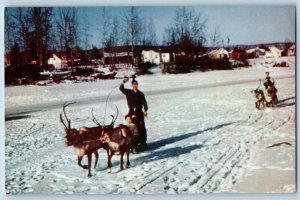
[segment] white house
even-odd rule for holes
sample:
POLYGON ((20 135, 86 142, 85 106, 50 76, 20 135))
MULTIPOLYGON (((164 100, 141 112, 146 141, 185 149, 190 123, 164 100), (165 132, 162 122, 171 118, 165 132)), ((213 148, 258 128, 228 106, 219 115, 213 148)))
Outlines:
POLYGON ((142 53, 142 60, 145 64, 145 62, 149 62, 155 64, 160 64, 161 60, 160 59, 160 53, 152 50, 146 51, 147 50, 143 50, 142 53))
POLYGON ((270 46, 269 49, 270 50, 265 52, 265 57, 271 57, 276 58, 281 57, 281 52, 283 51, 274 46, 270 46))
POLYGON ((265 54, 265 50, 263 49, 261 49, 257 47, 256 48, 247 50, 246 52, 248 56, 253 58, 257 58, 261 56, 264 56, 265 54))
POLYGON ((214 59, 222 59, 226 57, 229 58, 229 52, 223 48, 218 48, 220 49, 216 49, 208 53, 209 58, 214 59))
POLYGON ((164 63, 169 63, 170 61, 170 53, 161 53, 161 62, 164 63))
POLYGON ((52 64, 56 69, 60 69, 64 67, 68 66, 68 64, 66 58, 62 57, 63 58, 59 58, 56 54, 53 54, 52 57, 51 56, 48 60, 48 64, 52 64))

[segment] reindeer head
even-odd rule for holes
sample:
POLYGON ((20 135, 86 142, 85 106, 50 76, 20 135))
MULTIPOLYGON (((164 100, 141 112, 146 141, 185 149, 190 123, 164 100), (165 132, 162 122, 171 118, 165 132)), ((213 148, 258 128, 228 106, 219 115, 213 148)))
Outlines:
POLYGON ((102 132, 102 136, 100 138, 101 141, 105 143, 108 142, 112 141, 110 140, 109 133, 104 130, 102 132))
POLYGON ((74 142, 78 140, 79 132, 78 130, 74 129, 65 129, 65 142, 64 140, 65 146, 71 146, 75 143, 74 142))
POLYGON ((79 134, 79 131, 77 129, 71 128, 71 122, 67 117, 65 110, 65 109, 68 105, 75 104, 73 103, 69 103, 65 102, 63 105, 63 110, 61 114, 60 112, 60 120, 63 125, 64 125, 65 129, 65 139, 66 139, 64 143, 65 143, 65 146, 71 146, 79 134), (68 125, 65 124, 63 118, 62 113, 63 113, 67 121, 67 123, 68 125))

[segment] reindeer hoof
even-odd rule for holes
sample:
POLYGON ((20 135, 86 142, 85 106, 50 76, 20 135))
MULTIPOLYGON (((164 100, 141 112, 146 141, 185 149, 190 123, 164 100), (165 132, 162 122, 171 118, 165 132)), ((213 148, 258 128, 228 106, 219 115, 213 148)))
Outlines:
POLYGON ((109 169, 108 168, 107 173, 111 173, 111 169, 109 169))
POLYGON ((89 173, 88 178, 91 178, 91 174, 90 175, 89 173))
POLYGON ((89 166, 85 165, 80 166, 84 169, 88 169, 88 167, 89 166))

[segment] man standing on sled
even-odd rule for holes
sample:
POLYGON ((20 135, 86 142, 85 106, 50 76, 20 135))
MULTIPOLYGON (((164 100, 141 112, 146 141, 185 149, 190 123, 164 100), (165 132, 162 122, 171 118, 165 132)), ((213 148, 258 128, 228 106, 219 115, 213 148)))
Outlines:
POLYGON ((147 116, 147 111, 148 109, 147 102, 143 93, 139 90, 138 89, 138 83, 135 79, 135 76, 133 76, 132 85, 132 89, 126 89, 124 86, 125 83, 128 82, 129 78, 127 77, 123 79, 123 81, 120 86, 120 90, 126 97, 127 103, 129 108, 129 112, 128 115, 137 117, 139 133, 140 136, 137 148, 136 150, 138 151, 142 151, 146 149, 147 147, 147 142, 146 144, 147 137, 144 119, 145 116, 147 116))
POLYGON ((266 72, 265 74, 264 85, 266 90, 270 84, 270 86, 274 86, 274 79, 272 82, 270 75, 269 77, 269 72, 266 72))
POLYGON ((270 107, 272 104, 273 108, 278 103, 277 90, 275 86, 275 81, 269 76, 269 72, 266 72, 265 75, 266 75, 264 81, 265 91, 266 103, 267 107, 270 107))

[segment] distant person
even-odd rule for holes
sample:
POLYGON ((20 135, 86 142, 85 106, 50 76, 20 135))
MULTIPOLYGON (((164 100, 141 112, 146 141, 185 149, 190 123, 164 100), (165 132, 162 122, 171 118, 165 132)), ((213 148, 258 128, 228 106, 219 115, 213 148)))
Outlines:
POLYGON ((264 85, 266 90, 270 84, 270 86, 274 86, 274 82, 272 81, 270 75, 269 77, 269 72, 266 72, 265 74, 264 85))
POLYGON ((147 142, 146 144, 147 139, 147 135, 145 126, 144 117, 147 116, 148 105, 144 95, 139 89, 138 91, 138 82, 139 81, 135 80, 135 76, 133 76, 132 85, 132 89, 126 89, 124 86, 125 83, 128 82, 129 78, 127 77, 123 79, 123 81, 120 86, 120 90, 126 97, 127 102, 129 109, 128 115, 131 116, 136 116, 137 118, 137 122, 139 133, 139 142, 138 146, 137 151, 144 151, 147 147, 147 142))

